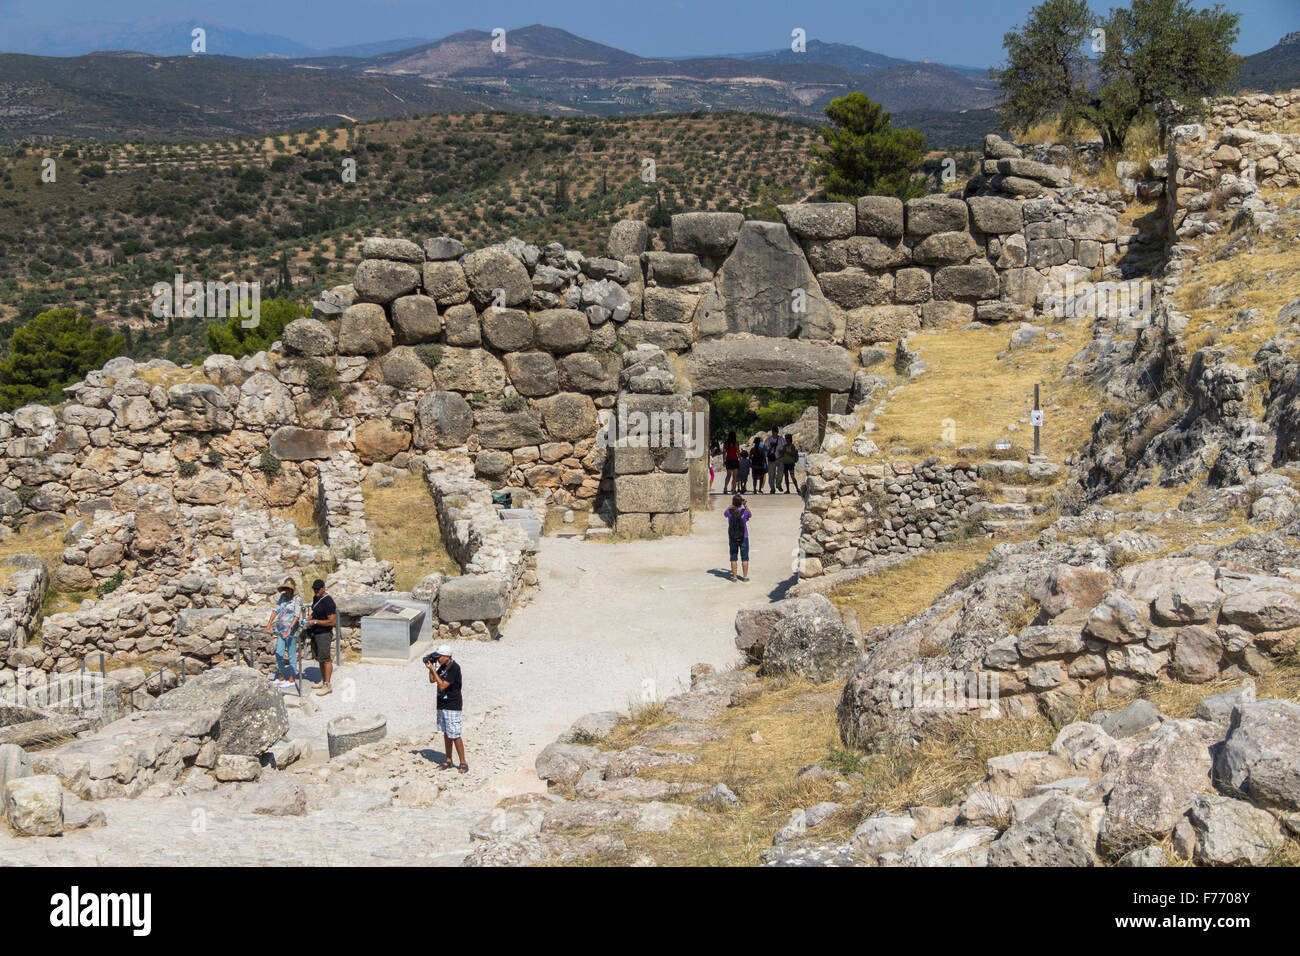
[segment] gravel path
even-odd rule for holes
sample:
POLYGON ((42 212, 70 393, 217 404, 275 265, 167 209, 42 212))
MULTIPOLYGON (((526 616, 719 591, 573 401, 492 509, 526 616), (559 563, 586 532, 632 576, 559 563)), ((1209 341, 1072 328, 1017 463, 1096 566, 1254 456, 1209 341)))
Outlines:
MULTIPOLYGON (((693 534, 655 540, 608 543, 561 537, 544 538, 539 557, 540 588, 531 602, 511 616, 498 642, 456 641, 452 650, 464 673, 464 735, 468 760, 478 783, 500 775, 515 781, 531 776, 535 755, 584 713, 600 710, 625 710, 648 695, 658 700, 687 688, 693 663, 729 666, 740 659, 734 645, 734 614, 740 606, 780 596, 794 581, 791 552, 797 540, 802 501, 797 495, 750 496, 752 545, 750 582, 730 582, 725 522, 721 515, 729 500, 715 493, 712 512, 697 512, 693 534)), ((440 750, 442 738, 433 736, 435 694, 422 664, 405 665, 347 664, 336 673, 334 694, 317 699, 321 711, 314 718, 294 721, 294 733, 312 736, 323 749, 327 720, 342 713, 383 713, 393 734, 428 728, 432 746, 440 750)))

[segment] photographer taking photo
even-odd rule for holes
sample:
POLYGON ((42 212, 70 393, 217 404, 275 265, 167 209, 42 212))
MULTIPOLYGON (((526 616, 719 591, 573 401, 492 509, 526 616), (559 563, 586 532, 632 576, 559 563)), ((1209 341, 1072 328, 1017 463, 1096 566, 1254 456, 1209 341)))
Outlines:
POLYGON ((445 760, 441 769, 449 769, 455 765, 452 759, 453 743, 460 761, 458 769, 461 774, 468 771, 462 739, 462 720, 461 669, 453 659, 450 646, 442 643, 435 652, 423 658, 430 675, 430 683, 437 683, 437 729, 444 734, 445 760))

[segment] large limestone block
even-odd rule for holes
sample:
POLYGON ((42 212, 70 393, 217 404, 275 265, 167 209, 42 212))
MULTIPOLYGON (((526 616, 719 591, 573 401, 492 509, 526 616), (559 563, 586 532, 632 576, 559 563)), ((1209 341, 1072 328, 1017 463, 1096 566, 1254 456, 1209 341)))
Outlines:
POLYGON ((358 265, 354 278, 353 285, 359 302, 386 304, 401 296, 407 295, 417 290, 420 284, 421 271, 411 264, 383 259, 365 259, 358 265))
POLYGON ((509 587, 505 578, 494 574, 464 575, 448 578, 439 589, 438 612, 440 620, 449 622, 498 620, 506 616, 509 610, 509 587))
POLYGON ((344 312, 341 320, 339 340, 339 350, 341 354, 374 356, 388 351, 393 346, 393 331, 383 307, 375 303, 363 302, 349 307, 344 312))
POLYGON ((857 210, 854 204, 841 202, 781 204, 777 209, 791 232, 805 240, 823 240, 847 238, 855 234, 857 227, 857 210))
POLYGON ((802 251, 783 224, 749 220, 742 225, 735 247, 718 272, 717 289, 725 300, 728 331, 786 338, 794 334, 807 338, 829 338, 835 329, 834 313, 802 251))
POLYGON ((727 388, 767 387, 772 388, 821 388, 846 393, 853 385, 854 367, 850 353, 836 346, 785 339, 733 339, 727 338, 697 344, 686 358, 686 365, 695 391, 704 392, 727 388))
POLYGON ((470 393, 479 392, 498 394, 503 390, 506 383, 506 374, 504 366, 494 355, 482 349, 446 348, 434 371, 434 382, 439 389, 470 393))
POLYGON ((617 511, 629 513, 665 513, 688 511, 690 506, 689 480, 686 474, 659 474, 629 475, 621 476, 615 479, 615 503, 617 511))
POLYGON ((937 195, 933 195, 909 200, 905 203, 905 222, 907 235, 913 237, 922 237, 945 232, 956 232, 965 231, 968 227, 968 208, 964 200, 937 195))
POLYGON ((712 257, 724 257, 734 246, 744 218, 741 213, 713 212, 693 212, 676 214, 671 217, 672 242, 674 251, 712 257))
POLYGON ((251 668, 238 666, 212 668, 191 679, 181 686, 160 696, 152 703, 151 710, 168 711, 220 711, 216 740, 219 753, 258 757, 287 733, 289 725, 281 694, 267 681, 266 676, 251 668))
POLYGON ((532 283, 526 266, 517 258, 502 247, 488 247, 467 254, 461 261, 470 289, 473 302, 480 310, 491 306, 508 307, 520 305, 528 302, 532 295, 532 283))
POLYGON ((472 409, 461 394, 451 391, 428 391, 417 405, 415 443, 421 449, 435 448, 450 448, 464 445, 473 429, 474 419, 472 409))
POLYGON ((422 295, 412 295, 399 298, 392 303, 392 324, 396 333, 396 341, 403 345, 414 345, 436 340, 442 331, 442 322, 434 298, 422 295))

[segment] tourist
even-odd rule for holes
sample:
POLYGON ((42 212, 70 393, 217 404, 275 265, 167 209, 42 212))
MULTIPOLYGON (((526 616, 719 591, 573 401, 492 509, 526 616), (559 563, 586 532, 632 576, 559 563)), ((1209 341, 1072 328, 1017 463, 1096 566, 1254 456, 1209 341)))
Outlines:
POLYGON ((310 616, 306 622, 314 656, 320 667, 322 677, 321 686, 315 691, 319 697, 331 693, 332 660, 331 655, 333 634, 336 621, 337 609, 333 598, 327 594, 324 580, 316 579, 312 584, 314 598, 311 608, 310 616))
POLYGON ((742 574, 740 580, 747 582, 750 554, 749 545, 748 522, 752 516, 746 505, 744 498, 737 493, 732 499, 732 506, 723 512, 728 522, 728 536, 731 572, 731 579, 734 583, 737 579, 737 561, 738 555, 742 563, 742 574))
POLYGON ((778 428, 774 427, 771 434, 766 442, 766 448, 770 465, 769 490, 774 494, 784 485, 784 465, 783 460, 784 440, 779 433, 778 428))
POLYGON ((450 645, 442 644, 425 662, 430 674, 430 683, 437 683, 437 728, 444 736, 445 760, 440 769, 449 769, 456 765, 452 759, 453 744, 459 759, 459 772, 463 774, 468 771, 462 739, 462 686, 461 669, 453 659, 450 645))
POLYGON ((763 493, 764 480, 767 474, 768 467, 767 452, 761 436, 756 436, 750 451, 751 473, 753 477, 753 487, 754 493, 759 494, 763 493))
POLYGON ((792 484, 796 493, 801 493, 795 477, 795 469, 798 461, 799 453, 793 438, 792 434, 786 434, 782 454, 782 461, 785 478, 785 493, 789 493, 792 484))
POLYGON ((738 492, 747 490, 748 479, 750 475, 751 463, 748 449, 740 452, 736 474, 736 480, 733 481, 731 490, 733 494, 738 492))
POLYGON ((734 431, 728 433, 723 449, 724 466, 726 474, 722 491, 725 495, 729 491, 734 494, 737 490, 737 474, 739 467, 740 451, 734 431))
POLYGON ((296 676, 294 664, 294 642, 296 638, 296 630, 304 615, 301 599, 296 595, 296 585, 292 579, 286 579, 279 589, 279 597, 264 631, 269 634, 274 626, 276 637, 275 651, 276 669, 273 682, 277 687, 286 688, 293 686, 296 676))

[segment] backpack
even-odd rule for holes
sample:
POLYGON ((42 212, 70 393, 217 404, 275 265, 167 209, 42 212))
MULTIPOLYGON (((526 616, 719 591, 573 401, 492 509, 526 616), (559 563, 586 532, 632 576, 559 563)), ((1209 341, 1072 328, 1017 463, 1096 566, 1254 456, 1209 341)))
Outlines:
POLYGON ((734 508, 728 510, 728 538, 730 544, 738 545, 745 539, 745 523, 741 512, 734 508))

